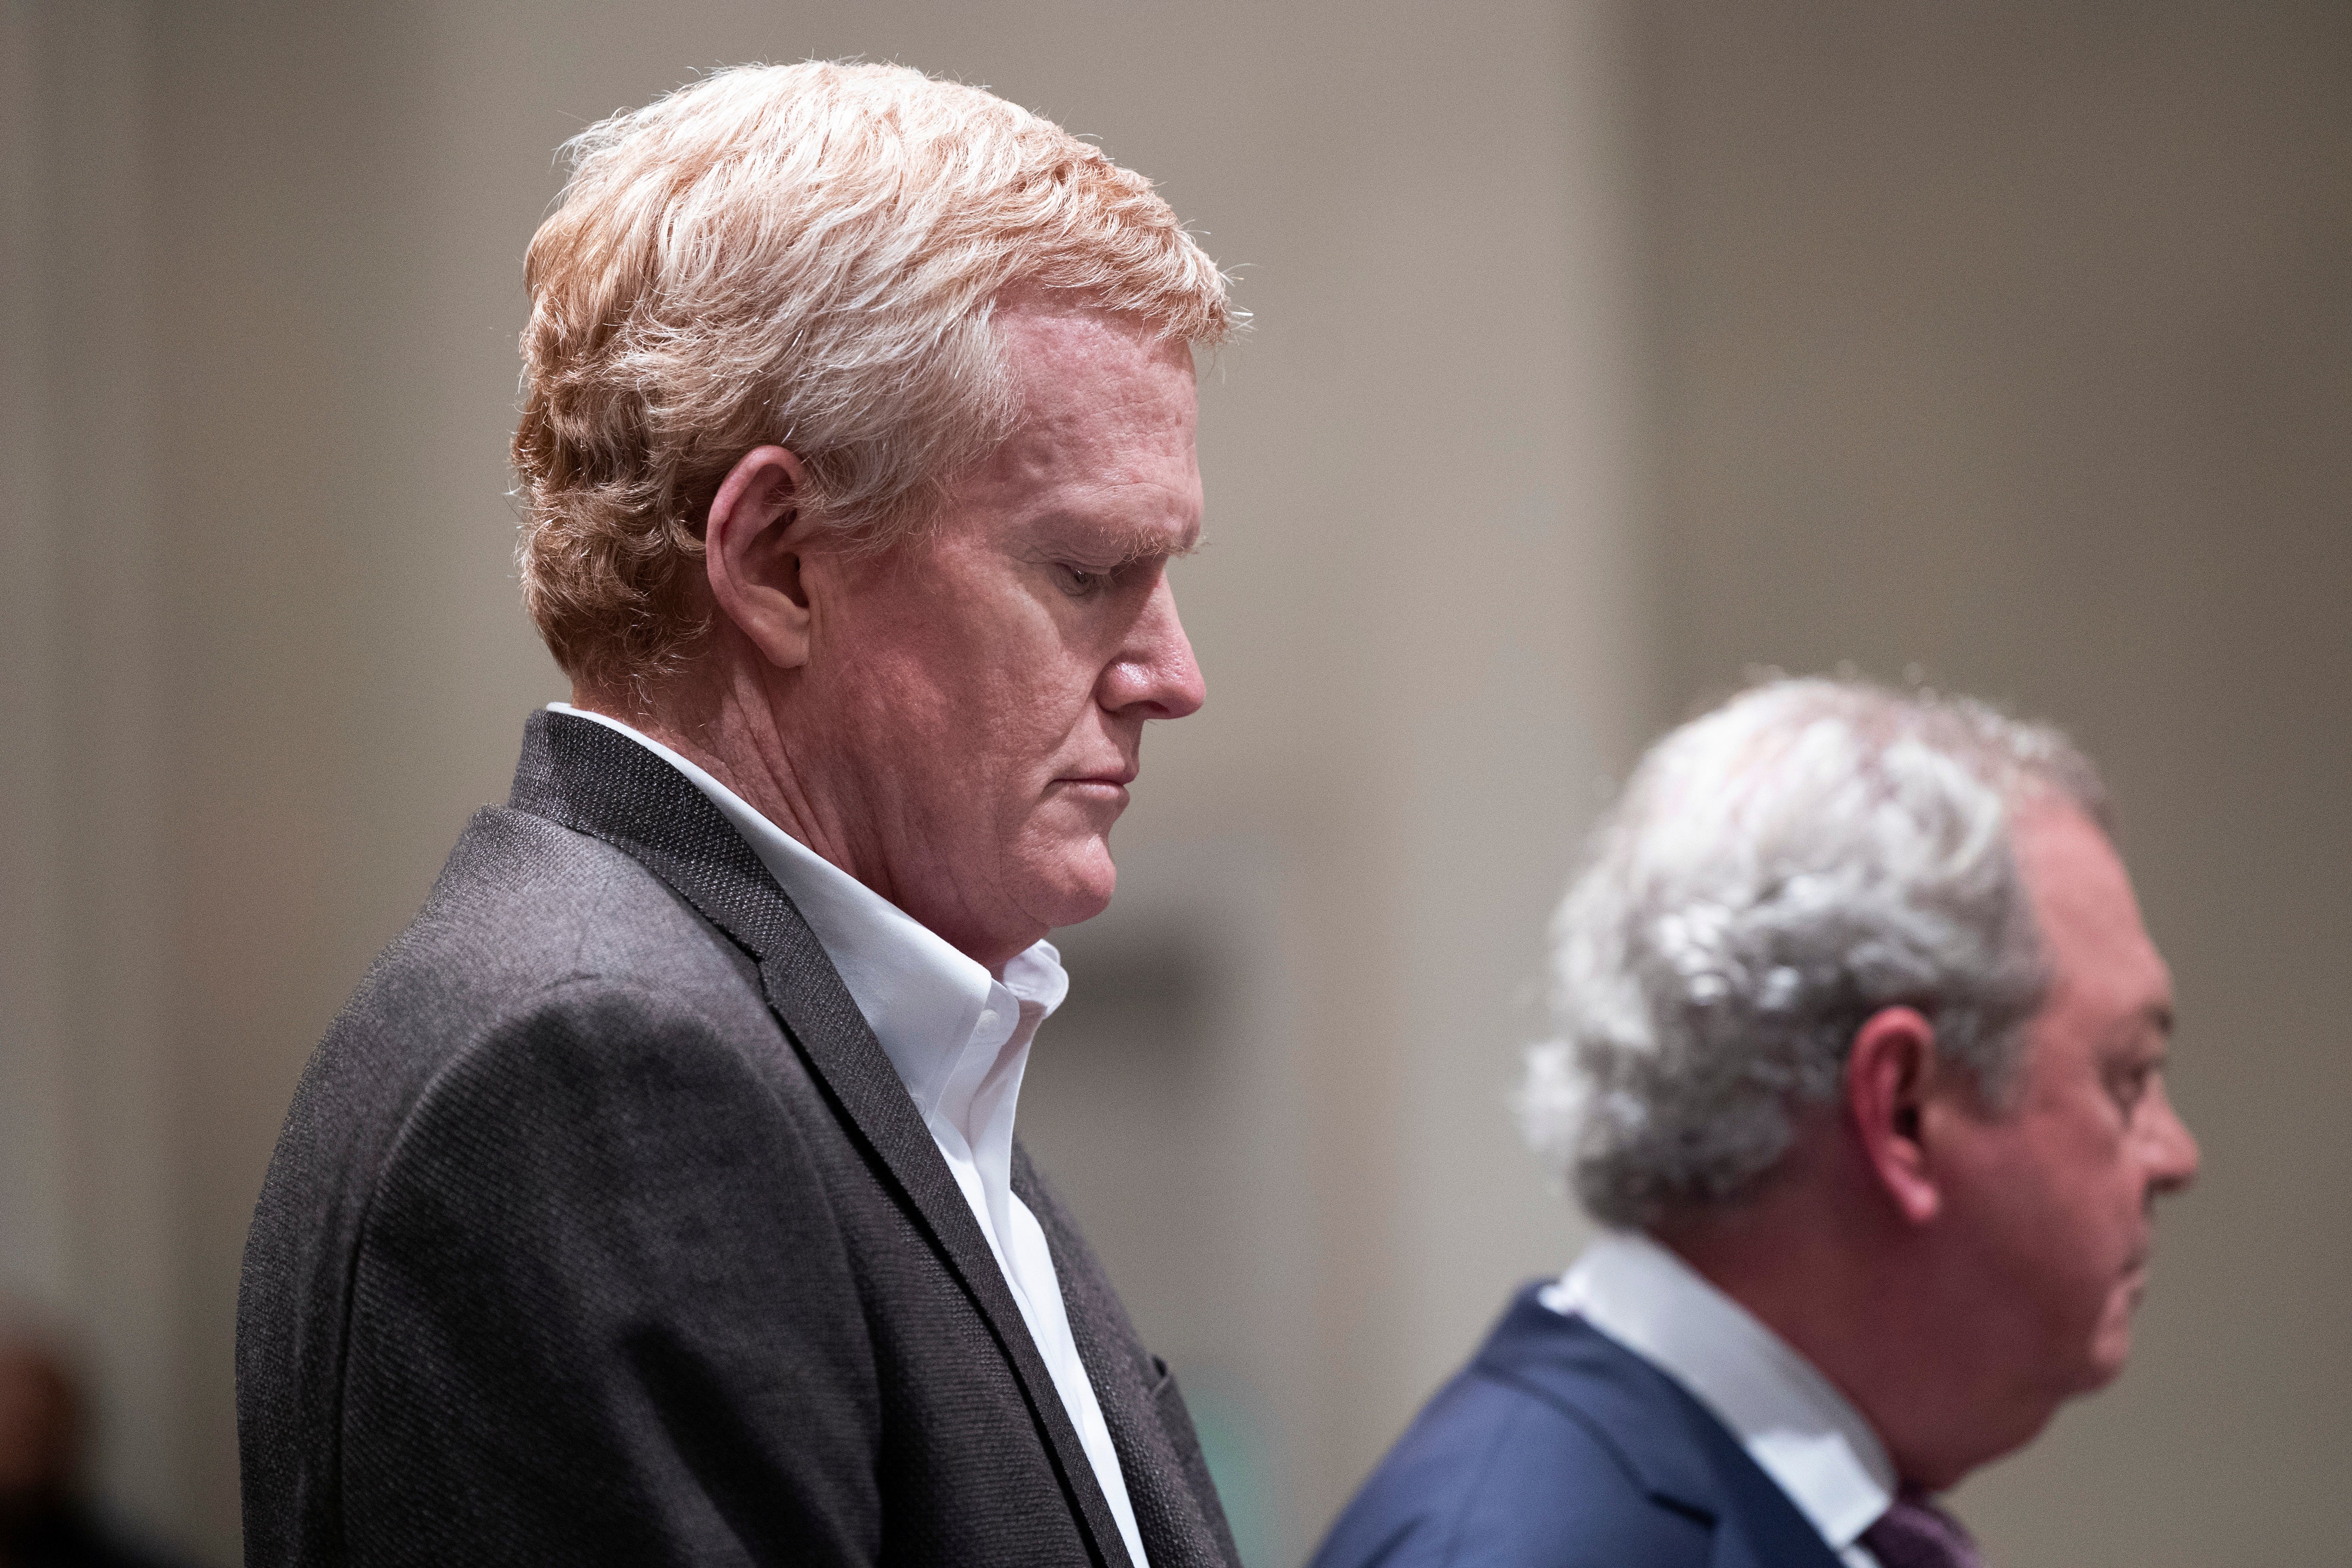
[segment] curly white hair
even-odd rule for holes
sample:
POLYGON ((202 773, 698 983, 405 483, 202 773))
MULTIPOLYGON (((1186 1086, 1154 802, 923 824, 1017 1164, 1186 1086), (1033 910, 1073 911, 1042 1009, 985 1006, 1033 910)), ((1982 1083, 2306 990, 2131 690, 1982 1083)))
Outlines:
POLYGON ((1872 1012, 1898 1003, 1919 1006, 1935 1024, 1937 1051, 1965 1066, 1997 1102, 2010 1086, 2022 1026, 2048 988, 2040 942, 2011 847, 2011 822, 2021 800, 2053 794, 2112 831, 2106 795, 2094 767, 2059 731, 2012 720, 1973 700, 1826 679, 1775 679, 1749 689, 1655 744, 1598 831, 1552 926, 1557 1040, 1531 1049, 1517 1106, 1525 1134, 1601 1222, 1633 1227, 1680 1208, 1737 1201, 1772 1169, 1791 1144, 1800 1110, 1836 1100, 1850 1041, 1872 1012))

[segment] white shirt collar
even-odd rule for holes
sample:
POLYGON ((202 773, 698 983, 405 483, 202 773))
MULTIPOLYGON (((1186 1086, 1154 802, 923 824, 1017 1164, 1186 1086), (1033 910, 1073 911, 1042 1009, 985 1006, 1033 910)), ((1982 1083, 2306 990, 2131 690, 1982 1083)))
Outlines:
POLYGON ((1836 1552, 1843 1552, 1882 1515, 1895 1495, 1896 1478, 1883 1444, 1865 1419, 1817 1369, 1749 1312, 1657 1242, 1639 1233, 1612 1231, 1594 1240, 1561 1279, 1541 1292, 1542 1304, 1561 1314, 1577 1314, 1674 1378, 1727 1426, 1745 1448, 1836 1552))
POLYGON ((744 837, 810 925, 935 1136, 954 1135, 978 1166, 993 1211, 1008 1189, 1014 1105, 1035 1026, 1065 1000, 1068 981, 1055 947, 1042 940, 1008 962, 1003 982, 901 910, 778 827, 707 771, 615 719, 560 702, 549 708, 604 725, 650 749, 694 783, 744 837))

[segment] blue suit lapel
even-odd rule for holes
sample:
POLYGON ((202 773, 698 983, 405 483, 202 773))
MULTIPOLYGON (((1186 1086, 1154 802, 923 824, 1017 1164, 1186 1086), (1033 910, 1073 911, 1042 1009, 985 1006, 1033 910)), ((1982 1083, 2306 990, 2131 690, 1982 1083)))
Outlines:
POLYGON ((1561 1318, 1538 1301, 1539 1285, 1523 1290, 1476 1360, 1479 1370, 1523 1387, 1577 1419, 1619 1456, 1655 1504, 1713 1524, 1710 1568, 1842 1568, 1839 1559, 1807 1520, 1718 1420, 1675 1381, 1580 1318, 1561 1318))

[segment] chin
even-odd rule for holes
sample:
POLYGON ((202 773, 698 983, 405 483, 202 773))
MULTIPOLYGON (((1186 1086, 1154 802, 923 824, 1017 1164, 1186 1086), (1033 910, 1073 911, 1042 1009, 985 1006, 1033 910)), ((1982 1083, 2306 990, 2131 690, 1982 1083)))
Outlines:
POLYGON ((2131 1348, 2131 1332, 2127 1324, 2108 1334, 2103 1334, 2092 1352, 2086 1381, 2086 1391, 2103 1388, 2120 1375, 2128 1363, 2131 1348))
POLYGON ((1110 904, 1117 886, 1117 871, 1105 845, 1097 839, 1090 853, 1081 852, 1068 855, 1046 875, 1034 908, 1039 910, 1046 925, 1055 929, 1079 924, 1102 913, 1110 904))
POLYGON ((2112 1303, 2107 1319, 2102 1322, 2088 1350, 2076 1392, 2086 1394, 2104 1388, 2122 1373, 2128 1361, 2132 1344, 2131 1310, 2137 1303, 2137 1291, 2136 1288, 2112 1303))

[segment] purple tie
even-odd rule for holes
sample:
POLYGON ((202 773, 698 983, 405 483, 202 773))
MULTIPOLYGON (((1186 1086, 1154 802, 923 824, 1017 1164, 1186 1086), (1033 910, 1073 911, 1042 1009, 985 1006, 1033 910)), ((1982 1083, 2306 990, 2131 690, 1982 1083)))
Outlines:
POLYGON ((1969 1534, 1957 1520, 1934 1504, 1924 1491, 1905 1489, 1860 1540, 1884 1568, 1983 1568, 1983 1563, 1969 1534))

